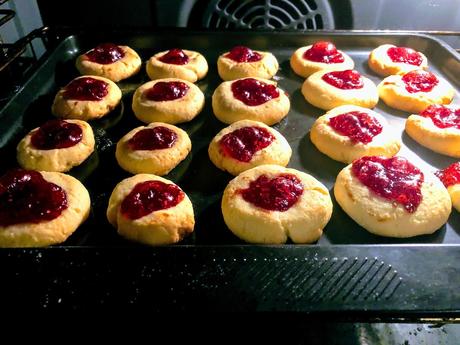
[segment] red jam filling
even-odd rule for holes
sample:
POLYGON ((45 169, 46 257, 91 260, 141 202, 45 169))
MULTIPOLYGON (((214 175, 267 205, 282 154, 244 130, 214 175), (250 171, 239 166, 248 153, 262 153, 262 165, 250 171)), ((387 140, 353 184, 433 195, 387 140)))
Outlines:
POLYGON ((357 111, 353 111, 347 113, 341 114, 331 118, 329 121, 329 125, 337 132, 342 135, 349 137, 354 142, 360 142, 366 144, 372 141, 375 136, 381 133, 383 128, 379 121, 374 117, 366 113, 357 111))
POLYGON ((435 172, 435 174, 442 182, 446 188, 450 186, 455 185, 460 183, 460 162, 457 162, 450 165, 446 168, 442 170, 435 172))
POLYGON ((363 157, 353 162, 352 169, 353 174, 366 186, 373 192, 382 197, 400 204, 410 213, 414 213, 422 199, 421 186, 424 180, 424 175, 420 170, 404 158, 400 157, 395 157, 389 158, 374 156, 363 157))
POLYGON ((117 45, 110 43, 105 43, 98 46, 85 54, 90 61, 101 64, 110 64, 122 59, 125 55, 124 51, 117 45))
POLYGON ((0 178, 0 226, 6 226, 24 223, 38 223, 44 221, 49 221, 55 219, 68 207, 67 196, 64 190, 56 184, 46 181, 39 172, 28 170, 14 170, 8 172, 0 178))
POLYGON ((149 89, 145 92, 145 96, 150 100, 155 101, 170 101, 182 98, 186 95, 189 89, 189 86, 182 82, 156 82, 154 86, 149 89))
POLYGON ((312 45, 313 46, 304 52, 303 58, 310 61, 324 63, 328 64, 337 63, 343 63, 344 59, 343 55, 337 51, 336 47, 333 43, 325 41, 319 41, 312 45))
POLYGON ((48 121, 36 130, 31 137, 31 142, 34 147, 41 150, 48 150, 66 148, 71 147, 77 144, 82 140, 83 134, 82 128, 79 125, 62 120, 57 119, 48 121))
POLYGON ((181 65, 187 64, 189 62, 189 58, 187 54, 181 49, 179 49, 175 48, 170 50, 165 54, 158 58, 160 61, 168 64, 181 65))
POLYGON ((73 80, 65 87, 63 95, 64 99, 69 99, 83 101, 99 101, 103 99, 108 93, 108 83, 101 80, 89 77, 82 77, 73 80))
POLYGON ((448 107, 441 105, 431 105, 419 114, 422 116, 430 118, 436 127, 440 128, 447 128, 454 127, 460 130, 460 108, 454 110, 448 107))
POLYGON ((239 63, 248 62, 256 62, 261 60, 262 59, 262 55, 254 51, 247 47, 243 46, 237 46, 233 48, 232 49, 232 50, 223 57, 225 57, 239 63))
POLYGON ((333 86, 337 88, 346 90, 353 89, 358 89, 363 88, 364 84, 363 79, 359 72, 355 70, 345 70, 343 71, 335 71, 327 73, 322 76, 322 80, 333 86))
POLYGON ((147 128, 139 131, 128 141, 128 145, 130 149, 135 150, 156 150, 170 148, 174 145, 177 140, 177 134, 173 131, 166 127, 160 126, 152 128, 147 128))
POLYGON ((133 220, 138 219, 155 211, 166 209, 173 207, 180 203, 184 198, 185 194, 179 187, 173 184, 169 184, 159 181, 146 181, 137 184, 121 203, 121 213, 129 219, 133 220))
POLYGON ((249 162, 257 151, 259 151, 270 145, 275 139, 275 138, 267 129, 259 127, 243 127, 225 135, 224 135, 220 141, 220 145, 224 153, 225 154, 241 162, 249 162))
POLYGON ((438 78, 432 73, 427 71, 419 70, 415 70, 417 71, 412 71, 405 74, 402 79, 406 86, 405 85, 406 90, 410 93, 423 92, 430 92, 439 82, 438 78))
POLYGON ((392 47, 387 50, 387 54, 393 62, 398 63, 404 63, 416 66, 420 66, 422 62, 422 58, 420 54, 414 50, 410 48, 404 47, 392 47))
POLYGON ((265 83, 261 81, 251 78, 244 79, 238 80, 231 84, 231 89, 234 96, 237 99, 249 106, 257 106, 265 103, 275 98, 279 97, 280 94, 275 85, 265 83))
POLYGON ((239 190, 244 200, 260 208, 271 211, 278 211, 282 212, 286 211, 295 204, 303 193, 304 187, 300 180, 294 174, 281 174, 273 178, 270 178, 265 175, 261 175, 255 180, 250 183, 248 188, 246 189, 239 190))

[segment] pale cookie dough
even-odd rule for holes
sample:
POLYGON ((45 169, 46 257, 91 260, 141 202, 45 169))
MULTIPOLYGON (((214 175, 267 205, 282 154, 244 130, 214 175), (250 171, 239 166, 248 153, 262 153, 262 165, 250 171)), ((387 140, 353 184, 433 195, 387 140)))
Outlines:
POLYGON ((389 157, 394 156, 399 150, 401 146, 400 140, 394 135, 393 130, 383 116, 372 110, 352 105, 345 105, 333 109, 317 119, 310 130, 310 136, 311 140, 318 150, 335 160, 349 164, 356 159, 365 156, 379 155, 389 157), (352 140, 347 136, 341 134, 333 129, 329 124, 331 118, 343 114, 356 111, 365 113, 374 118, 382 125, 382 132, 373 137, 371 142, 367 143, 352 140))
POLYGON ((162 176, 167 174, 186 158, 190 151, 192 146, 190 138, 185 131, 175 126, 164 123, 155 122, 148 125, 135 128, 122 137, 117 144, 115 156, 119 165, 125 170, 133 174, 146 173, 162 176), (156 127, 166 127, 176 134, 176 139, 173 145, 169 148, 149 150, 134 150, 130 148, 129 141, 139 132, 145 129, 152 129, 156 127))
POLYGON ((88 192, 81 182, 71 176, 57 172, 39 172, 47 182, 53 183, 62 188, 66 195, 67 201, 67 206, 58 217, 51 220, 46 220, 35 223, 21 223, 5 226, 0 226, 0 247, 39 247, 62 243, 87 219, 90 211, 90 197, 88 192))
MULTIPOLYGON (((232 91, 232 83, 248 78, 243 78, 236 80, 223 82, 215 90, 212 97, 212 106, 215 116, 221 121, 227 124, 231 124, 237 121, 246 120, 260 121, 268 125, 272 125, 279 122, 288 114, 290 107, 290 103, 289 99, 284 91, 278 88, 279 96, 259 105, 251 106, 244 103, 236 98, 232 91)), ((258 78, 251 78, 257 80, 262 83, 276 85, 276 82, 258 78)))
POLYGON ((139 120, 145 123, 158 122, 163 122, 172 124, 176 124, 190 121, 198 115, 204 107, 205 99, 203 92, 195 85, 189 81, 171 78, 159 79, 148 82, 140 86, 134 93, 132 103, 132 108, 135 115, 139 120), (180 82, 186 84, 189 88, 186 94, 182 97, 177 99, 164 101, 155 101, 147 98, 146 94, 150 88, 154 87, 155 84, 160 82, 180 82))
POLYGON ((323 75, 332 71, 319 71, 308 77, 303 84, 301 91, 306 100, 313 105, 324 110, 329 110, 339 106, 348 104, 355 105, 367 108, 374 108, 378 101, 378 93, 375 84, 369 79, 363 76, 362 75, 363 87, 358 89, 341 89, 331 85, 322 79, 323 75))
POLYGON ((107 219, 118 231, 120 235, 130 240, 150 245, 160 245, 176 243, 183 239, 185 236, 193 232, 195 222, 192 204, 188 196, 184 192, 184 198, 175 206, 168 208, 154 211, 146 215, 136 219, 131 219, 121 212, 121 205, 126 197, 130 194, 137 184, 147 181, 159 181, 168 184, 175 184, 166 179, 150 174, 139 174, 123 180, 117 184, 110 197, 107 212, 107 219))
POLYGON ((246 242, 264 244, 284 244, 289 238, 295 243, 312 243, 319 239, 332 214, 332 202, 327 188, 310 175, 296 170, 273 165, 262 165, 244 172, 232 180, 226 188, 223 195, 221 207, 225 223, 234 234, 246 242), (288 209, 284 211, 270 211, 248 202, 242 197, 241 190, 248 188, 250 183, 263 174, 269 178, 277 177, 281 174, 293 174, 303 184, 303 191, 298 200, 288 209))
MULTIPOLYGON (((221 130, 213 139, 209 145, 208 152, 210 158, 214 165, 220 169, 228 172, 235 176, 246 170, 265 164, 274 164, 282 166, 286 166, 291 158, 292 151, 286 139, 276 130, 260 122, 249 120, 241 120, 221 130), (256 127, 264 129, 272 135, 273 140, 269 145, 254 153, 249 161, 241 161, 227 154, 221 145, 222 138, 228 134, 245 127, 256 127)), ((242 146, 238 149, 244 149, 242 146)))
POLYGON ((438 76, 436 76, 439 82, 431 91, 427 92, 420 91, 411 93, 406 89, 406 85, 402 79, 405 75, 393 75, 385 78, 378 86, 379 97, 390 107, 404 111, 414 113, 418 113, 422 111, 431 104, 449 104, 453 99, 455 92, 451 85, 444 79, 438 76))
POLYGON ((175 78, 185 80, 194 83, 204 78, 208 71, 208 64, 204 56, 198 52, 187 50, 182 50, 187 55, 189 59, 188 63, 182 65, 166 63, 158 59, 170 51, 163 51, 156 54, 149 59, 146 65, 146 70, 149 77, 152 80, 168 78, 175 78))
POLYGON ((370 53, 368 61, 368 65, 373 71, 382 76, 386 76, 406 73, 412 70, 421 69, 428 70, 428 62, 426 56, 420 52, 415 52, 419 54, 421 61, 420 65, 414 65, 409 63, 399 62, 393 62, 387 53, 388 49, 396 46, 389 44, 385 44, 376 48, 370 53))
POLYGON ((354 68, 354 62, 347 54, 340 50, 336 50, 343 55, 344 61, 339 63, 327 63, 312 61, 304 58, 303 56, 307 50, 308 50, 313 46, 311 45, 299 48, 293 53, 290 59, 290 63, 291 67, 296 74, 302 77, 307 78, 312 74, 321 71, 345 70, 354 68))
POLYGON ((441 181, 447 189, 449 193, 453 206, 460 213, 460 162, 455 162, 444 169, 439 171, 435 172, 436 175, 441 181))
POLYGON ((249 77, 268 79, 270 79, 277 73, 279 66, 277 59, 273 54, 269 52, 258 51, 254 51, 262 56, 262 60, 251 62, 238 62, 224 56, 230 52, 225 52, 224 54, 220 55, 217 61, 218 72, 220 77, 225 81, 249 77))
POLYGON ((72 123, 78 125, 82 130, 82 138, 80 142, 70 147, 45 150, 36 148, 31 141, 32 136, 39 129, 36 128, 29 132, 19 143, 17 147, 17 159, 20 166, 26 169, 35 170, 65 172, 85 161, 94 150, 95 141, 91 126, 86 122, 78 120, 66 120, 66 122, 72 123))
POLYGON ((456 184, 454 185, 448 186, 447 189, 451 199, 453 207, 458 211, 456 212, 460 212, 460 184, 456 184))
POLYGON ((108 93, 102 100, 80 100, 68 98, 65 96, 66 86, 62 88, 56 95, 52 107, 52 113, 56 116, 65 119, 75 119, 87 121, 100 118, 111 112, 119 103, 121 101, 122 93, 119 87, 112 81, 106 78, 95 76, 82 76, 74 79, 74 80, 82 78, 92 78, 101 80, 108 84, 108 93))
MULTIPOLYGON (((409 136, 422 145, 436 152, 453 157, 460 157, 460 129, 454 126, 445 128, 440 128, 434 124, 431 118, 416 114, 412 114, 407 118, 405 125, 405 130, 409 136)), ((443 106, 447 108, 460 109, 459 106, 452 105, 450 106, 443 106)))
POLYGON ((124 55, 120 60, 107 64, 101 64, 96 62, 90 61, 86 55, 88 52, 79 56, 76 61, 76 67, 81 75, 94 75, 107 78, 115 82, 128 78, 137 73, 140 69, 142 64, 142 60, 134 50, 127 46, 117 46, 123 51, 124 55))
POLYGON ((379 196, 360 181, 352 172, 350 164, 339 173, 334 188, 334 194, 337 201, 344 211, 361 226, 373 234, 389 237, 404 238, 425 234, 433 233, 446 223, 451 211, 452 204, 448 193, 440 181, 430 172, 421 170, 424 174, 424 181, 421 187, 422 200, 414 212, 410 213, 400 204, 379 196))

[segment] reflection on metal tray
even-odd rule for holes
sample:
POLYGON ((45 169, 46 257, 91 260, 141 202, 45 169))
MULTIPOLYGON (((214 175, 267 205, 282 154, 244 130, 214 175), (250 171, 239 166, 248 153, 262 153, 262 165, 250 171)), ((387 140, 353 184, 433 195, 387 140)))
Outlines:
MULTIPOLYGON (((291 110, 287 118, 275 126, 288 140, 294 152, 289 166, 310 173, 332 190, 336 175, 345 165, 334 161, 317 151, 310 141, 308 131, 315 119, 324 112, 306 103, 300 91, 303 80, 291 71, 288 58, 298 48, 320 39, 331 40, 354 59, 357 69, 377 83, 382 79, 367 68, 367 58, 370 50, 384 43, 409 46, 428 55, 431 69, 459 88, 460 59, 455 52, 444 44, 427 36, 373 33, 224 33, 197 32, 177 31, 157 33, 115 34, 109 39, 117 43, 129 45, 138 51, 144 61, 156 52, 176 47, 200 51, 208 60, 210 68, 207 78, 197 84, 206 95, 206 108, 196 119, 180 126, 190 134, 193 146, 192 154, 167 176, 181 186, 192 199, 196 216, 196 232, 181 244, 162 248, 146 248, 120 239, 105 219, 105 210, 109 196, 116 183, 129 175, 118 166, 114 158, 115 144, 128 130, 142 124, 133 116, 130 103, 133 91, 149 79, 143 69, 138 75, 118 84, 123 92, 123 103, 106 118, 92 123, 96 135, 97 151, 81 166, 69 172, 86 184, 92 198, 93 210, 89 220, 62 246, 40 250, 0 251, 0 256, 17 265, 42 266, 44 256, 48 265, 58 256, 62 266, 76 274, 85 274, 90 281, 108 260, 120 255, 127 260, 123 265, 118 258, 106 275, 116 272, 126 276, 128 263, 136 268, 129 274, 135 285, 160 290, 167 287, 188 284, 210 309, 256 310, 347 311, 374 313, 393 312, 392 318, 409 312, 449 315, 460 308, 460 296, 449 288, 449 279, 459 271, 453 264, 460 254, 460 215, 454 210, 448 223, 433 235, 404 239, 392 239, 375 236, 362 229, 345 214, 334 200, 333 216, 318 244, 307 246, 288 245, 275 247, 246 245, 234 237, 225 226, 220 211, 221 193, 232 176, 216 169, 208 159, 207 146, 212 138, 224 125, 213 117, 210 98, 220 81, 216 68, 217 57, 232 46, 242 44, 260 50, 269 50, 279 59, 280 69, 276 77, 280 87, 290 95, 291 110), (88 271, 80 272, 81 268, 71 264, 75 260, 85 263, 88 271), (20 252, 22 260, 10 254, 20 252)), ((99 43, 107 40, 107 36, 70 36, 44 58, 40 67, 23 88, 0 113, 1 124, 0 151, 3 163, 0 172, 15 165, 15 145, 26 132, 50 118, 50 108, 55 92, 78 74, 73 64, 76 56, 99 43)), ((444 167, 455 161, 421 147, 403 132, 406 113, 391 109, 380 102, 376 110, 384 115, 402 139, 403 147, 400 153, 415 163, 435 169, 444 167)), ((183 303, 184 308, 197 306, 185 296, 169 296, 159 308, 183 303)), ((139 289, 138 301, 146 298, 148 306, 154 302, 139 289)), ((45 271, 45 276, 50 278, 60 271, 45 271)), ((59 293, 65 293, 65 284, 58 288, 59 293)), ((127 288, 121 279, 119 289, 127 288)))

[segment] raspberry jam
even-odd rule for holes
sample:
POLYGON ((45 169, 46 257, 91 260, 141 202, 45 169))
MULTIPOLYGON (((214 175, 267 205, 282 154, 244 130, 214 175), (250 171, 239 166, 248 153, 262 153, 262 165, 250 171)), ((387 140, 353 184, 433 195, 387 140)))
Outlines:
POLYGON ((312 45, 313 46, 304 52, 303 58, 310 61, 324 63, 328 64, 337 63, 343 63, 344 59, 343 55, 337 51, 336 47, 333 43, 325 41, 319 41, 312 45))
POLYGON ((410 213, 414 213, 422 200, 421 187, 424 180, 424 175, 420 170, 404 158, 400 157, 395 157, 389 158, 374 156, 364 157, 356 160, 352 164, 352 172, 362 183, 379 196, 400 204, 410 213))
POLYGON ((435 174, 442 182, 446 188, 453 185, 458 184, 460 183, 460 162, 457 162, 450 165, 446 168, 442 170, 435 172, 435 174))
POLYGON ((137 184, 121 203, 121 213, 129 219, 133 220, 138 219, 155 211, 166 209, 173 207, 180 203, 184 198, 185 194, 179 187, 173 184, 169 184, 159 181, 146 181, 137 184))
POLYGON ((282 212, 286 211, 295 204, 303 193, 304 187, 300 180, 294 174, 281 174, 275 177, 270 178, 265 175, 261 175, 255 180, 250 183, 248 188, 246 189, 239 190, 244 200, 260 208, 271 211, 278 211, 282 212))
POLYGON ((8 172, 0 178, 0 226, 6 226, 24 223, 38 223, 55 219, 68 207, 67 196, 64 190, 56 184, 46 181, 39 172, 35 171, 18 169, 8 172))
POLYGON ((156 82, 154 86, 148 89, 145 93, 146 98, 150 100, 159 102, 162 101, 170 101, 182 98, 186 95, 189 89, 189 86, 182 82, 156 82))
POLYGON ((427 71, 419 70, 415 70, 417 71, 412 71, 405 74, 402 79, 406 86, 405 85, 406 90, 410 93, 423 92, 430 92, 439 82, 438 78, 432 73, 427 71))
POLYGON ((63 95, 64 98, 67 99, 83 101, 99 101, 106 97, 108 93, 108 83, 101 80, 90 77, 83 77, 72 80, 65 88, 63 95))
POLYGON ((175 48, 170 50, 165 54, 158 58, 160 61, 168 64, 181 65, 187 64, 189 62, 189 58, 187 54, 181 49, 179 49, 175 48))
POLYGON ((256 62, 261 60, 262 59, 262 55, 254 51, 247 47, 243 46, 237 46, 233 48, 232 49, 232 50, 223 57, 225 57, 239 63, 248 62, 256 62))
POLYGON ((404 63, 416 66, 420 66, 422 62, 422 58, 420 54, 414 50, 410 48, 404 47, 392 47, 387 50, 387 54, 393 62, 398 63, 404 63))
POLYGON ((153 128, 148 128, 141 130, 134 135, 128 142, 128 147, 133 150, 156 150, 170 148, 174 145, 177 140, 177 134, 173 131, 166 127, 162 126, 158 126, 153 128))
POLYGON ((223 136, 220 142, 220 147, 225 154, 241 162, 249 162, 257 151, 259 151, 270 145, 275 139, 275 138, 267 129, 259 127, 244 127, 236 130, 223 136))
POLYGON ((460 108, 454 109, 441 105, 429 105, 425 110, 420 113, 421 116, 430 118, 436 127, 440 128, 448 128, 452 127, 460 129, 460 108))
POLYGON ((347 113, 341 114, 331 118, 329 121, 329 125, 337 132, 342 135, 349 137, 352 142, 360 142, 366 144, 372 141, 374 137, 382 132, 382 125, 376 118, 366 113, 357 111, 353 111, 347 113))
POLYGON ((245 79, 237 80, 231 84, 231 89, 234 96, 237 99, 249 106, 257 106, 265 103, 275 98, 279 97, 280 94, 275 85, 270 84, 251 78, 247 78, 245 79))
POLYGON ((110 64, 122 59, 125 55, 124 51, 118 46, 114 44, 110 43, 105 43, 98 46, 87 53, 86 52, 86 56, 90 61, 101 64, 110 64))
POLYGON ((59 149, 71 147, 77 144, 82 140, 83 134, 82 129, 79 125, 62 120, 57 119, 48 121, 36 130, 31 137, 31 142, 34 147, 41 150, 46 150, 59 149))
POLYGON ((355 70, 345 70, 343 71, 335 71, 327 73, 322 76, 322 80, 333 86, 337 88, 346 90, 353 89, 359 89, 363 88, 364 84, 363 79, 359 72, 355 70))

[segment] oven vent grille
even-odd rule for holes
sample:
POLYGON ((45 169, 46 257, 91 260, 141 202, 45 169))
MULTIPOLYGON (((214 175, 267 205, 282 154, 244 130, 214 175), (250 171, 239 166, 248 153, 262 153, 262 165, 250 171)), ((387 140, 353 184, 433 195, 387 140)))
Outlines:
POLYGON ((282 29, 315 30, 327 28, 333 20, 330 8, 327 4, 317 0, 216 0, 210 2, 203 17, 203 26, 207 28, 228 29, 282 29))

